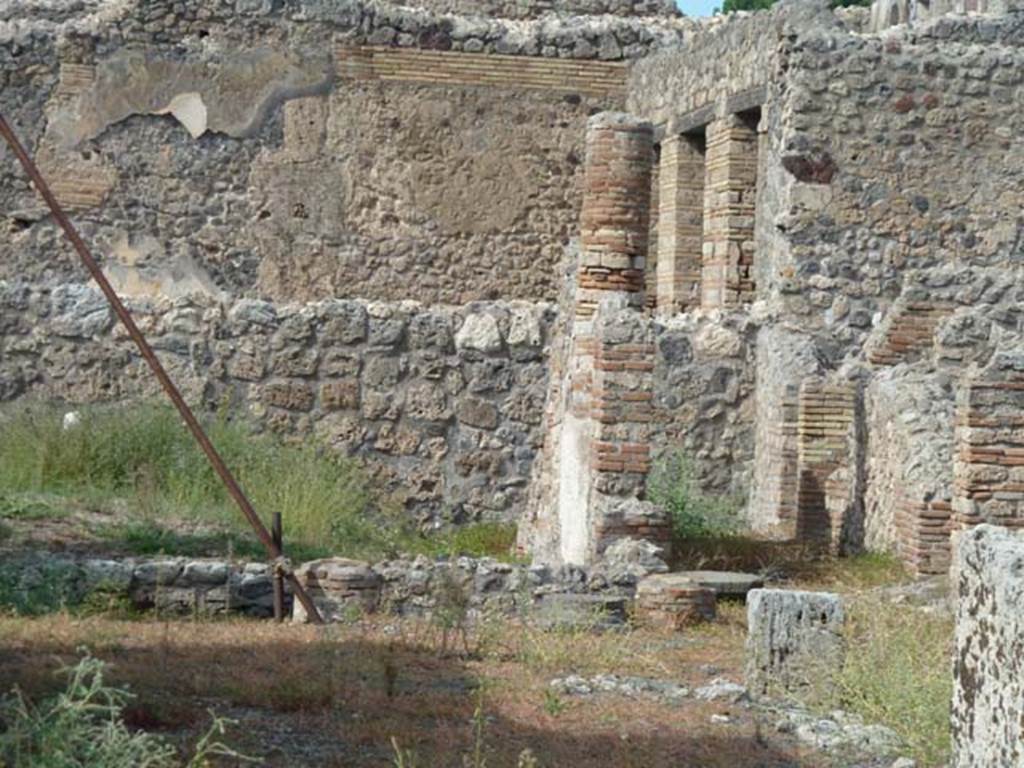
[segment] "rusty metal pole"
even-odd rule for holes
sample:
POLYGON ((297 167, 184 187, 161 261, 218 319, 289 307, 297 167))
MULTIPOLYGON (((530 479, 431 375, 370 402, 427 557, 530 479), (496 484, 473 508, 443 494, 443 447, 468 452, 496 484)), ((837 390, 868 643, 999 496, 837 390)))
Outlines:
MULTIPOLYGON (((273 574, 273 609, 275 622, 281 623, 284 619, 284 580, 280 569, 275 568, 273 574)), ((271 530, 273 540, 279 551, 283 553, 283 531, 282 516, 280 512, 274 512, 272 518, 272 525, 271 530)))
MULTIPOLYGON (((256 512, 171 379, 83 241, 49 188, 38 169, 18 139, 2 114, 0 114, 0 133, 9 145, 73 246, 84 265, 101 290, 203 451, 214 469, 272 559, 277 569, 280 565, 282 553, 256 512)), ((312 600, 289 569, 285 575, 292 587, 295 596, 305 608, 311 622, 317 624, 324 622, 312 600)))

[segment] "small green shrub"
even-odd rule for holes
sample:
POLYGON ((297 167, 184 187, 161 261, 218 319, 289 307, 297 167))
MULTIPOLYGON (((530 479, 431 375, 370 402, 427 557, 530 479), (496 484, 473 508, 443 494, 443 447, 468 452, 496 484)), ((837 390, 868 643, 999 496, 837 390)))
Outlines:
POLYGON ((488 556, 503 559, 511 559, 516 539, 516 525, 498 522, 480 522, 451 527, 428 535, 414 535, 409 531, 395 542, 397 548, 412 554, 455 557, 461 556, 480 557, 488 556))
POLYGON ((53 498, 31 494, 11 494, 9 495, 0 495, 0 518, 27 521, 61 518, 67 515, 66 510, 61 509, 60 505, 53 498))
POLYGON ((566 709, 567 705, 563 699, 554 691, 547 687, 544 691, 544 697, 543 708, 545 712, 552 717, 556 717, 563 713, 566 709))
POLYGON ((655 462, 647 483, 647 496, 649 500, 667 510, 671 518, 675 538, 688 539, 721 536, 737 532, 740 528, 739 512, 741 505, 737 498, 729 496, 709 496, 701 491, 693 464, 689 457, 682 451, 670 451, 660 456, 655 462))
POLYGON ((211 728, 196 743, 192 758, 183 763, 174 747, 155 735, 130 730, 124 723, 122 715, 125 706, 133 697, 126 691, 106 684, 104 679, 105 663, 86 655, 74 666, 64 670, 69 682, 63 692, 34 706, 25 699, 17 689, 0 702, 0 723, 5 728, 0 733, 0 764, 20 768, 178 768, 200 768, 208 765, 211 757, 219 756, 252 762, 250 758, 240 755, 218 739, 225 733, 227 721, 215 717, 211 728))
POLYGON ((916 609, 884 603, 875 598, 862 598, 852 602, 847 621, 848 653, 840 681, 840 690, 844 707, 863 716, 866 721, 883 723, 894 729, 908 744, 922 768, 932 768, 946 764, 950 747, 949 709, 953 688, 951 660, 953 649, 953 623, 950 617, 926 613, 916 609))

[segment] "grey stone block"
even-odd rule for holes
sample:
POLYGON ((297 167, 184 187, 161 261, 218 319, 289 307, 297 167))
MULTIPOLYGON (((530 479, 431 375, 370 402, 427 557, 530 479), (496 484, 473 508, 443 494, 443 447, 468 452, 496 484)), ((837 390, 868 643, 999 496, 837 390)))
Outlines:
POLYGON ((953 572, 957 592, 952 719, 954 753, 951 768, 998 768, 1024 765, 1024 536, 996 526, 981 525, 961 535, 957 544, 953 572))
POLYGON ((810 695, 824 702, 834 698, 836 678, 845 659, 845 641, 843 636, 844 612, 841 598, 837 594, 789 590, 755 589, 748 594, 748 628, 746 674, 747 686, 753 695, 764 697, 783 697, 794 694, 810 695))

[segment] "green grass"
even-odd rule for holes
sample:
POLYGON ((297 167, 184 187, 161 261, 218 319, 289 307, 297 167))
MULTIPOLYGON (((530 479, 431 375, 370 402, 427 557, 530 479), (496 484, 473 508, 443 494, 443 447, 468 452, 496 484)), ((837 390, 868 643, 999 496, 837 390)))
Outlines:
POLYGON ((68 510, 60 503, 60 499, 42 495, 27 493, 25 494, 0 495, 0 516, 7 519, 28 521, 60 518, 68 515, 68 510))
POLYGON ((950 750, 950 705, 953 689, 952 665, 953 623, 952 617, 928 613, 908 607, 882 603, 874 598, 865 597, 851 601, 848 613, 848 655, 839 683, 844 707, 863 716, 865 721, 883 723, 894 729, 907 743, 920 768, 935 768, 946 764, 950 750))
MULTIPOLYGON (((69 503, 86 499, 89 506, 103 508, 124 500, 131 517, 101 531, 102 535, 132 552, 194 555, 232 552, 245 557, 263 556, 253 534, 172 408, 149 404, 80 408, 81 424, 68 430, 62 429, 62 409, 33 403, 0 411, 0 516, 9 520, 54 518, 66 513, 69 503), (165 520, 203 523, 201 533, 182 532, 165 520)), ((295 560, 332 555, 366 558, 393 556, 401 552, 506 556, 515 535, 513 526, 485 523, 431 536, 423 536, 386 496, 373 487, 359 462, 308 441, 299 444, 257 432, 244 421, 221 414, 204 418, 207 433, 266 522, 274 510, 283 513, 286 549, 295 560)))

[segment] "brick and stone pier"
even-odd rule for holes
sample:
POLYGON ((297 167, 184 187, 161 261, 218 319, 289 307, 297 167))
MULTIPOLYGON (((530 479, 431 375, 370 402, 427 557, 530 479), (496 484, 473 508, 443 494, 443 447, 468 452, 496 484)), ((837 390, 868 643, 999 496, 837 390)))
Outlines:
POLYGON ((653 419, 654 338, 650 319, 643 314, 644 274, 648 237, 653 133, 650 124, 621 113, 601 113, 589 119, 581 219, 580 255, 574 296, 565 311, 572 314, 566 332, 569 336, 562 368, 552 378, 545 449, 550 476, 534 512, 534 528, 545 541, 534 541, 531 548, 542 559, 575 564, 589 563, 618 537, 664 540, 667 527, 661 514, 636 501, 642 494, 650 463, 650 425, 653 419))

